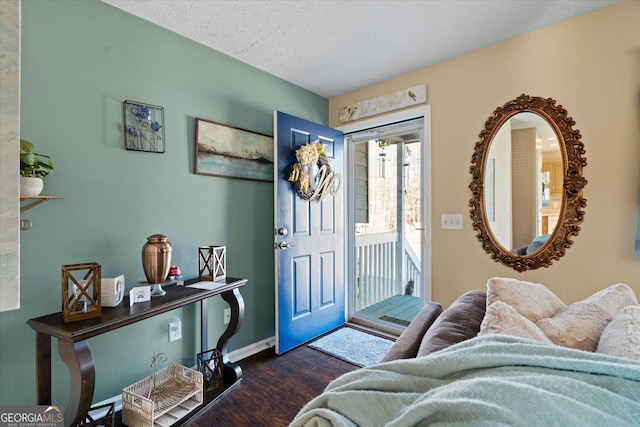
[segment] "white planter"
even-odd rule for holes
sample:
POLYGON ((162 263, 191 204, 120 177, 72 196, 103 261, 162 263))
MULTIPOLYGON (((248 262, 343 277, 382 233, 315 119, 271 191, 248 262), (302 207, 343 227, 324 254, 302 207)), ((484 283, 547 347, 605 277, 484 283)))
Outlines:
POLYGON ((20 177, 20 196, 38 196, 42 192, 44 184, 42 178, 36 177, 20 177))

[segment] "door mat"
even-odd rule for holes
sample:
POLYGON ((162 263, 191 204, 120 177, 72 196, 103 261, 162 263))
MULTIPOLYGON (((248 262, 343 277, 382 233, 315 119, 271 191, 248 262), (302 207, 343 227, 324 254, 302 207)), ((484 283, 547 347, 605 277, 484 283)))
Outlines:
POLYGON ((316 340, 308 345, 310 347, 358 366, 363 367, 370 366, 380 362, 380 361, 394 343, 393 341, 386 339, 351 328, 344 327, 316 340))

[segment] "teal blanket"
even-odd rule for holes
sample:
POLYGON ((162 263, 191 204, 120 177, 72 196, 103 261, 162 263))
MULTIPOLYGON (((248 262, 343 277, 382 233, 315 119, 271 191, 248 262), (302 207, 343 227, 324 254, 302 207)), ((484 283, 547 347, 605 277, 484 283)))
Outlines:
POLYGON ((323 393, 303 407, 291 426, 416 426, 439 425, 500 426, 640 426, 640 362, 500 335, 473 338, 425 357, 387 362, 348 373, 331 382, 323 393))

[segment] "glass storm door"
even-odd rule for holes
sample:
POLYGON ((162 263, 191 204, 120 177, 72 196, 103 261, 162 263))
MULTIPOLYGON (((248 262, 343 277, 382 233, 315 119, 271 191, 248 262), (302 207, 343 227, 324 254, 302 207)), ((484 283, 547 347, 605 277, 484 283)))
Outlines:
POLYGON ((353 154, 350 164, 353 172, 353 221, 350 226, 354 244, 352 249, 354 270, 352 293, 352 317, 354 321, 369 324, 387 325, 392 329, 408 325, 421 308, 422 278, 423 202, 421 167, 422 163, 423 119, 395 124, 347 135, 347 139, 353 154))

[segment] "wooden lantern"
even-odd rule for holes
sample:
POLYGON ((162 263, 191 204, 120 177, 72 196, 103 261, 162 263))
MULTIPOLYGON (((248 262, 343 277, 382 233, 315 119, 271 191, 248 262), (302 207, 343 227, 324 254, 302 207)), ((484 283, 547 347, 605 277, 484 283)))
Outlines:
POLYGON ((66 265, 62 265, 62 305, 63 319, 65 323, 101 316, 101 265, 94 262, 86 263, 66 265))
POLYGON ((215 281, 226 278, 226 246, 203 246, 199 247, 199 280, 215 281))

